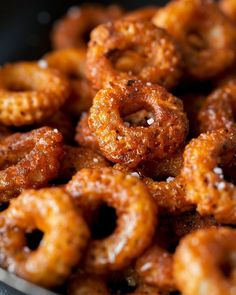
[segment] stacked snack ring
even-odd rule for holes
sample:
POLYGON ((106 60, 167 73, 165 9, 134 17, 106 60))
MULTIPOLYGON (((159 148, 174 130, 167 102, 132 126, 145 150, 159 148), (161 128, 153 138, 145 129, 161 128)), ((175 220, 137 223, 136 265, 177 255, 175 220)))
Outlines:
POLYGON ((61 73, 55 70, 41 67, 35 63, 25 63, 8 64, 0 69, 0 122, 6 125, 11 125, 18 126, 36 123, 49 117, 56 112, 68 97, 70 89, 68 82, 61 73))
POLYGON ((100 24, 108 22, 118 18, 122 16, 122 11, 119 7, 115 5, 111 5, 107 7, 96 5, 83 5, 80 7, 73 7, 69 9, 67 15, 55 25, 54 29, 52 33, 52 41, 54 49, 59 49, 75 47, 78 48, 83 48, 83 49, 87 47, 87 43, 89 39, 89 35, 91 30, 100 24))
POLYGON ((95 89, 100 89, 105 86, 108 82, 121 79, 140 79, 147 82, 157 83, 168 88, 175 86, 178 82, 182 73, 182 60, 177 45, 172 37, 168 33, 161 29, 156 27, 148 21, 135 21, 124 20, 111 23, 103 24, 92 31, 87 56, 87 77, 92 83, 95 89))
POLYGON ((218 129, 214 131, 202 134, 196 139, 194 139, 186 146, 184 154, 184 165, 180 175, 185 179, 186 189, 186 198, 197 205, 197 209, 200 214, 213 214, 218 221, 224 223, 231 224, 236 224, 236 189, 234 184, 225 180, 222 167, 233 161, 235 163, 236 143, 236 128, 228 129, 218 129))
POLYGON ((45 186, 48 182, 56 177, 59 170, 59 162, 63 155, 62 142, 62 137, 58 130, 47 127, 42 127, 42 128, 34 130, 30 132, 21 134, 17 133, 5 138, 0 141, 0 165, 1 169, 0 174, 0 200, 3 202, 15 197, 21 193, 24 189, 31 188, 37 188, 45 186))
POLYGON ((230 80, 220 87, 214 90, 207 98, 200 111, 198 115, 198 119, 200 123, 200 131, 205 132, 210 131, 221 128, 230 128, 235 125, 236 101, 236 79, 230 80))
POLYGON ((76 203, 81 207, 85 206, 89 203, 93 204, 100 200, 115 208, 118 217, 116 229, 111 235, 103 240, 93 240, 89 245, 85 260, 85 268, 95 273, 106 273, 112 270, 120 269, 126 266, 144 250, 151 242, 155 229, 157 218, 157 212, 155 203, 152 199, 145 186, 141 181, 136 178, 111 168, 84 169, 75 174, 70 182, 66 186, 66 191, 74 198, 76 203), (128 220, 129 226, 126 225, 128 220))
POLYGON ((219 0, 217 4, 210 0, 173 0, 164 7, 146 7, 125 13, 117 6, 84 5, 70 8, 53 29, 52 38, 54 51, 45 54, 36 61, 7 64, 0 69, 0 267, 36 284, 61 294, 76 295, 148 295, 194 294, 203 295, 236 295, 236 229, 236 94, 236 5, 235 0, 219 0))
POLYGON ((70 82, 71 88, 71 92, 69 97, 64 107, 66 108, 65 110, 71 114, 76 116, 80 115, 83 111, 87 111, 91 107, 93 98, 95 94, 90 84, 85 77, 85 63, 86 51, 82 49, 71 48, 67 49, 59 50, 58 51, 47 54, 44 58, 48 66, 56 69, 65 74, 70 82))
POLYGON ((31 190, 25 191, 16 199, 12 201, 9 208, 0 214, 0 222, 1 234, 0 244, 1 252, 0 265, 30 281, 46 287, 60 285, 70 272, 72 267, 78 262, 82 255, 82 251, 86 245, 89 235, 87 226, 82 218, 76 210, 70 197, 61 189, 55 188, 37 190, 31 190), (25 234, 31 232, 36 229, 42 231, 44 235, 37 249, 33 251, 29 248, 26 241, 25 234))
POLYGON ((130 166, 135 166, 142 161, 157 158, 163 158, 175 152, 184 142, 188 129, 188 125, 181 101, 169 93, 163 88, 157 85, 147 84, 140 81, 129 80, 110 84, 110 86, 99 91, 95 97, 93 105, 90 110, 89 125, 98 142, 100 149, 109 160, 120 163, 124 163, 130 166), (122 113, 126 114, 145 108, 153 111, 154 117, 147 128, 141 126, 135 127, 128 126, 122 119, 122 113))
POLYGON ((236 238, 236 230, 222 227, 217 229, 206 229, 198 231, 186 236, 180 243, 177 249, 174 260, 174 272, 177 285, 184 295, 201 294, 226 294, 231 295, 235 294, 236 285, 235 276, 236 265, 235 260, 236 238))
POLYGON ((215 76, 231 65, 235 59, 235 29, 233 25, 214 3, 210 0, 176 0, 169 3, 166 7, 159 9, 153 19, 153 23, 157 26, 165 29, 177 39, 181 45, 187 73, 191 76, 197 79, 207 79, 215 76), (179 25, 175 25, 177 21, 179 25))

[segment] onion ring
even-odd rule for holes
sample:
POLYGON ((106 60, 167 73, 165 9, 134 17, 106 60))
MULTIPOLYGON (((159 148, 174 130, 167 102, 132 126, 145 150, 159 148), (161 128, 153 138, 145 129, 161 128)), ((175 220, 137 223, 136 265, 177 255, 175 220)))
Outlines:
POLYGON ((135 258, 143 252, 149 245, 152 239, 155 229, 157 218, 157 209, 153 201, 146 188, 141 181, 136 178, 111 168, 84 169, 78 172, 66 186, 66 191, 72 195, 78 205, 82 208, 89 203, 93 204, 100 200, 115 208, 118 216, 116 229, 110 236, 102 240, 94 240, 90 243, 85 260, 85 268, 91 272, 96 273, 106 273, 112 270, 118 270, 126 266, 135 258))
POLYGON ((197 209, 200 214, 207 215, 213 214, 217 221, 224 223, 236 223, 236 189, 234 184, 225 180, 224 179, 223 170, 220 168, 228 163, 234 162, 234 156, 236 152, 236 128, 228 129, 220 129, 200 135, 197 139, 194 139, 186 146, 184 154, 184 165, 181 174, 185 182, 186 190, 186 198, 197 205, 197 209))
POLYGON ((69 275, 71 268, 77 264, 81 256, 89 237, 89 232, 86 224, 75 208, 71 199, 62 189, 56 188, 49 188, 51 189, 31 190, 23 192, 18 198, 11 201, 9 208, 0 214, 1 237, 0 242, 1 255, 0 262, 1 266, 25 279, 40 285, 47 287, 58 285, 69 275), (40 229, 44 235, 37 249, 32 251, 27 245, 25 235, 35 229, 40 229))
POLYGON ((123 79, 127 80, 132 79, 139 79, 145 81, 159 84, 167 88, 171 88, 177 84, 182 74, 182 59, 177 45, 172 37, 168 33, 161 29, 154 26, 151 22, 145 21, 135 21, 122 20, 111 23, 104 24, 92 30, 87 56, 87 78, 91 81, 94 88, 99 90, 111 81, 123 79))
POLYGON ((183 54, 186 70, 189 75, 197 79, 207 79, 215 76, 223 71, 233 63, 235 59, 235 29, 233 25, 221 12, 217 5, 208 0, 178 0, 170 2, 166 7, 159 9, 153 19, 153 23, 157 26, 165 29, 179 41, 183 54))
POLYGON ((92 108, 90 109, 89 122, 89 126, 97 139, 100 149, 106 157, 113 162, 124 163, 129 166, 134 167, 138 165, 141 161, 148 160, 155 158, 163 158, 175 152, 184 142, 188 129, 188 123, 185 115, 183 111, 182 102, 178 99, 170 94, 163 88, 157 85, 144 84, 140 81, 128 80, 113 84, 106 88, 99 91, 95 97, 92 108), (121 117, 122 113, 135 111, 135 110, 144 108, 150 108, 154 114, 154 118, 150 124, 146 129, 142 126, 136 127, 130 127, 125 124, 121 117))
POLYGON ((222 128, 226 128, 230 129, 231 127, 235 125, 236 103, 236 79, 232 79, 223 85, 212 92, 207 98, 199 113, 198 118, 200 124, 200 128, 201 132, 205 132, 214 130, 222 128))
POLYGON ((226 294, 231 295, 235 294, 236 285, 235 278, 236 263, 235 262, 236 236, 236 230, 223 227, 221 228, 215 228, 200 230, 186 236, 180 243, 174 256, 174 276, 177 284, 181 292, 186 295, 215 294, 215 295, 226 294))
POLYGON ((120 7, 116 5, 112 5, 105 7, 98 5, 94 4, 92 5, 82 5, 79 7, 73 7, 67 11, 67 15, 56 23, 53 30, 52 35, 52 42, 54 49, 73 48, 71 47, 80 48, 86 48, 88 40, 87 39, 91 30, 100 24, 108 22, 116 19, 122 16, 122 11, 120 7))
POLYGON ((17 133, 0 140, 0 165, 1 169, 0 174, 0 201, 3 202, 15 197, 22 192, 22 190, 29 188, 37 188, 45 186, 48 182, 57 176, 60 160, 63 154, 62 145, 62 137, 58 130, 47 127, 42 127, 42 128, 34 130, 30 132, 21 134, 17 133))
POLYGON ((17 126, 33 124, 43 120, 54 114, 66 100, 69 94, 69 85, 67 80, 58 71, 47 68, 43 68, 35 63, 25 62, 23 63, 8 64, 0 69, 0 122, 6 125, 12 125, 17 126))

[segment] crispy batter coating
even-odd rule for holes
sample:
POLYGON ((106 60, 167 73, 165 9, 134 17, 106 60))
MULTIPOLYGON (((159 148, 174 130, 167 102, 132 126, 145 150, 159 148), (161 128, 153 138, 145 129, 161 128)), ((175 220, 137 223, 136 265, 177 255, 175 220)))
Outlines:
POLYGON ((83 113, 79 120, 77 125, 76 130, 75 140, 80 146, 89 148, 95 150, 99 150, 99 146, 98 142, 96 138, 92 132, 88 124, 88 113, 83 113))
POLYGON ((159 9, 153 19, 153 23, 157 26, 165 29, 179 41, 183 54, 186 70, 188 74, 197 79, 207 79, 217 75, 231 65, 235 58, 235 29, 233 25, 214 3, 210 0, 176 0, 170 2, 166 7, 159 9))
POLYGON ((173 38, 166 32, 160 28, 156 28, 151 22, 145 21, 137 21, 121 20, 114 22, 101 25, 92 31, 87 56, 87 77, 92 83, 95 89, 100 89, 106 85, 109 81, 124 79, 140 79, 147 82, 157 83, 167 88, 171 88, 177 84, 182 74, 182 59, 177 45, 173 38))
POLYGON ((88 148, 80 147, 64 146, 64 156, 60 165, 59 178, 64 179, 70 180, 75 173, 84 168, 92 168, 107 167, 110 165, 109 164, 103 156, 92 150, 88 148))
POLYGON ((155 203, 152 199, 143 183, 136 178, 111 168, 102 168, 98 169, 84 169, 78 172, 66 186, 66 191, 72 195, 79 207, 83 208, 88 203, 95 203, 99 200, 105 202, 110 206, 116 209, 117 217, 117 225, 115 230, 111 235, 104 239, 100 240, 93 240, 89 245, 85 261, 85 268, 91 272, 98 273, 107 273, 112 270, 118 270, 128 265, 131 261, 142 253, 149 245, 152 239, 155 230, 157 219, 157 209, 155 203))
POLYGON ((85 77, 85 70, 86 50, 84 49, 68 48, 70 49, 65 49, 54 51, 46 55, 44 59, 50 67, 54 68, 65 74, 70 82, 71 87, 71 91, 70 95, 68 99, 63 107, 65 111, 72 115, 77 116, 86 111, 91 107, 93 98, 96 93, 92 88, 90 84, 85 77))
POLYGON ((233 128, 229 130, 225 129, 220 129, 210 132, 201 134, 197 139, 194 139, 186 146, 184 154, 184 166, 182 170, 181 175, 184 179, 186 186, 186 198, 197 205, 197 209, 200 214, 207 215, 213 214, 218 221, 224 223, 236 223, 236 189, 234 184, 224 179, 223 171, 221 167, 230 163, 231 164, 235 162, 236 144, 236 129, 233 128))
POLYGON ((176 288, 173 276, 173 255, 158 246, 153 246, 137 259, 135 268, 140 277, 144 283, 160 288, 161 290, 172 291, 176 290, 176 288))
POLYGON ((67 99, 70 91, 67 79, 57 71, 52 69, 40 67, 38 64, 29 62, 9 64, 0 69, 0 122, 6 125, 12 125, 17 126, 33 124, 43 120, 54 114, 67 99))
POLYGON ((176 214, 190 210, 194 207, 192 203, 188 200, 186 198, 185 185, 179 176, 175 178, 170 177, 165 181, 155 181, 150 178, 144 178, 143 181, 146 185, 149 191, 160 209, 161 214, 167 213, 176 214))
POLYGON ((100 149, 108 159, 114 162, 122 163, 135 168, 141 161, 148 160, 155 158, 163 158, 175 152, 184 142, 188 129, 188 122, 184 113, 182 103, 180 100, 169 93, 163 88, 157 85, 150 84, 146 84, 140 81, 129 80, 109 84, 110 86, 99 91, 94 99, 93 107, 90 109, 89 122, 89 126, 96 137, 99 144, 100 149), (134 112, 142 108, 151 110, 154 115, 154 119, 150 122, 148 127, 139 126, 137 127, 128 126, 122 119, 122 115, 134 112))
POLYGON ((232 21, 236 23, 236 4, 235 0, 220 0, 219 3, 220 8, 232 21))
POLYGON ((62 146, 62 137, 58 130, 47 127, 43 127, 27 133, 17 133, 0 140, 0 165, 1 169, 0 174, 0 201, 3 202, 15 197, 25 189, 30 188, 37 188, 45 186, 49 181, 56 177, 59 169, 59 164, 63 153, 62 146))
POLYGON ((200 124, 200 128, 201 132, 205 132, 210 131, 221 128, 230 128, 235 125, 236 103, 236 79, 232 79, 227 82, 212 92, 207 98, 199 113, 198 118, 200 124))
POLYGON ((71 199, 62 189, 56 188, 49 188, 51 189, 31 190, 23 192, 18 198, 11 201, 9 208, 0 214, 0 233, 1 237, 0 242, 0 247, 1 253, 0 262, 1 266, 13 272, 27 280, 46 287, 50 287, 56 285, 60 285, 69 274, 71 270, 72 266, 76 265, 81 257, 89 236, 89 232, 87 226, 74 205, 71 199), (27 244, 25 234, 31 232, 36 229, 42 231, 44 235, 37 249, 32 251, 27 244))
POLYGON ((180 243, 174 256, 174 275, 177 285, 183 295, 191 295, 196 294, 200 295, 204 294, 225 295, 223 294, 231 295, 235 294, 236 286, 236 279, 235 275, 236 267, 235 257, 236 245, 236 230, 222 227, 223 228, 215 228, 200 230, 191 234, 186 236, 180 243))
POLYGON ((122 19, 133 21, 137 21, 142 20, 151 21, 151 20, 156 13, 159 8, 156 6, 144 6, 146 7, 139 8, 135 10, 132 10, 132 11, 125 14, 122 19))
POLYGON ((68 11, 66 15, 55 24, 52 34, 52 42, 54 49, 73 48, 86 48, 89 40, 89 35, 93 28, 94 28, 100 24, 108 22, 116 19, 122 16, 122 10, 119 6, 115 5, 111 5, 106 7, 99 5, 94 4, 92 5, 83 5, 76 7, 71 7, 68 11))

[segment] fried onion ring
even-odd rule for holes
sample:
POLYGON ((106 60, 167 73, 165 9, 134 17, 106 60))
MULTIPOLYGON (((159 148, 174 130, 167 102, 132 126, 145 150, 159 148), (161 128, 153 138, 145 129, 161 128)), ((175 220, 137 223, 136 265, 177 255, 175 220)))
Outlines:
POLYGON ((184 154, 184 165, 181 173, 186 185, 186 198, 197 205, 197 209, 200 214, 207 215, 213 214, 218 222, 236 224, 236 189, 234 184, 225 180, 221 167, 235 161, 234 156, 236 152, 236 128, 228 129, 220 129, 200 135, 197 139, 194 139, 186 146, 184 154))
POLYGON ((174 256, 174 275, 177 285, 182 293, 186 295, 198 295, 207 294, 222 295, 224 294, 231 295, 235 294, 236 286, 235 272, 236 268, 235 254, 236 246, 236 230, 222 227, 223 228, 215 228, 200 230, 186 236, 180 243, 174 256))
POLYGON ((49 180, 51 180, 57 176, 60 160, 63 154, 62 145, 62 137, 58 130, 47 127, 43 127, 27 133, 17 133, 0 140, 0 165, 1 169, 0 174, 0 201, 3 202, 15 197, 22 192, 22 190, 29 188, 38 188, 47 184, 49 180))
POLYGON ((33 124, 43 120, 53 115, 66 100, 69 94, 69 85, 67 79, 55 70, 47 68, 43 68, 35 63, 26 62, 20 63, 8 64, 0 69, 0 122, 6 125, 12 125, 17 126, 33 124))
POLYGON ((94 28, 100 24, 108 22, 116 19, 122 16, 122 11, 120 7, 116 5, 112 5, 105 7, 98 5, 94 4, 92 5, 82 5, 79 7, 73 7, 67 11, 67 15, 56 23, 52 33, 52 41, 54 49, 73 48, 71 47, 80 48, 86 48, 89 37, 90 32, 94 28))
POLYGON ((141 161, 156 158, 163 158, 175 152, 184 142, 188 129, 188 123, 183 110, 182 102, 178 99, 170 94, 163 88, 157 85, 144 84, 140 81, 129 80, 110 84, 110 86, 99 91, 95 97, 93 105, 90 110, 89 121, 89 125, 98 142, 100 149, 108 159, 114 162, 123 163, 131 167, 137 166, 141 161), (130 127, 125 124, 121 117, 123 113, 135 111, 143 108, 149 108, 154 114, 154 118, 148 127, 139 126, 137 127, 130 127))
POLYGON ((157 218, 157 210, 156 206, 143 183, 136 178, 111 168, 102 168, 100 169, 84 169, 78 172, 66 186, 66 191, 73 196, 74 200, 81 208, 88 203, 92 204, 98 200, 104 201, 110 206, 115 208, 118 217, 116 229, 111 235, 104 239, 100 240, 93 240, 89 245, 85 261, 85 266, 88 271, 95 273, 107 273, 112 270, 118 270, 128 265, 131 261, 142 253, 149 245, 154 234, 157 218))
POLYGON ((236 78, 227 82, 223 85, 212 92, 207 98, 198 115, 198 119, 200 123, 200 128, 201 132, 205 132, 210 131, 221 128, 230 128, 235 125, 236 103, 236 78))
POLYGON ((92 31, 87 56, 87 77, 92 83, 95 89, 100 89, 106 85, 109 81, 124 79, 139 79, 148 82, 156 83, 168 88, 171 88, 177 84, 182 74, 182 60, 177 45, 171 36, 163 30, 154 26, 151 22, 143 21, 134 21, 122 20, 111 23, 103 24, 92 31))
POLYGON ((191 76, 198 79, 207 79, 217 75, 231 65, 235 59, 235 29, 233 25, 221 12, 217 5, 208 0, 176 0, 171 2, 165 7, 159 9, 153 19, 153 23, 157 26, 165 29, 179 41, 183 54, 183 56, 187 73, 191 76))
POLYGON ((1 229, 0 234, 1 238, 0 243, 1 254, 0 261, 1 266, 27 280, 43 286, 48 287, 61 284, 65 278, 69 275, 71 268, 77 264, 81 256, 89 237, 89 232, 86 224, 75 208, 71 199, 62 189, 56 188, 49 188, 51 189, 31 190, 23 192, 18 198, 11 201, 9 208, 0 214, 0 225, 1 229), (32 251, 27 244, 25 234, 31 232, 36 229, 42 230, 44 235, 37 249, 32 251))

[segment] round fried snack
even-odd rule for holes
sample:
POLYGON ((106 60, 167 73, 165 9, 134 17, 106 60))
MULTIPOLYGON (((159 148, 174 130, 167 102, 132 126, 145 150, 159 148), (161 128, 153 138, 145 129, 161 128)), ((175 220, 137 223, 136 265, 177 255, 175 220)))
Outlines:
POLYGON ((136 178, 111 168, 84 169, 78 172, 66 186, 66 191, 72 195, 77 205, 82 208, 89 203, 92 205, 99 200, 105 202, 116 210, 117 217, 116 228, 113 233, 106 238, 101 240, 93 240, 89 245, 85 259, 85 268, 91 272, 96 273, 108 273, 112 270, 117 270, 127 266, 131 261, 142 253, 149 245, 154 234, 157 220, 157 209, 155 203, 152 199, 143 183, 136 178))
POLYGON ((174 256, 174 275, 176 283, 182 294, 187 295, 198 295, 207 294, 222 295, 224 294, 231 295, 235 294, 236 286, 236 275, 235 277, 236 268, 235 254, 236 248, 236 230, 222 227, 223 228, 215 228, 200 230, 188 235, 183 239, 181 241, 174 256))
POLYGON ((230 128, 235 125, 236 103, 236 78, 227 82, 223 85, 212 92, 207 98, 198 115, 198 119, 200 123, 200 128, 201 132, 205 132, 210 131, 221 128, 230 128))
POLYGON ((177 45, 172 37, 168 33, 161 29, 154 26, 151 22, 145 21, 137 21, 121 20, 114 22, 101 25, 92 31, 87 56, 87 78, 92 82, 94 89, 100 89, 105 86, 108 82, 123 79, 140 79, 146 82, 156 83, 168 88, 171 88, 177 84, 182 74, 182 59, 177 45))
POLYGON ((0 169, 1 167, 0 176, 0 201, 3 202, 15 197, 25 189, 30 188, 37 188, 45 186, 48 182, 56 177, 59 169, 60 160, 63 154, 62 145, 62 137, 58 130, 47 127, 43 127, 27 133, 17 133, 0 140, 0 169))
POLYGON ((122 11, 120 7, 116 5, 112 5, 105 7, 98 5, 94 4, 92 5, 82 5, 79 7, 74 7, 70 8, 64 18, 60 19, 55 25, 52 34, 52 42, 54 49, 72 48, 72 47, 85 49, 89 40, 89 37, 91 30, 100 24, 108 22, 116 19, 122 16, 122 11))
POLYGON ((128 20, 131 21, 137 21, 141 20, 151 21, 151 20, 156 13, 159 8, 156 6, 148 6, 140 8, 139 8, 128 13, 124 15, 122 19, 128 20))
POLYGON ((153 246, 137 259, 135 269, 143 282, 150 285, 158 287, 161 290, 172 291, 176 290, 176 288, 173 276, 173 255, 158 246, 153 246))
POLYGON ((87 226, 74 205, 71 199, 62 189, 56 188, 49 188, 51 189, 31 190, 23 192, 18 198, 11 201, 9 208, 0 214, 0 225, 1 229, 0 234, 0 247, 1 253, 0 262, 1 266, 32 282, 46 287, 50 287, 61 284, 71 271, 71 268, 77 264, 82 255, 85 246, 89 237, 89 232, 87 226), (36 249, 30 249, 27 244, 26 234, 31 233, 36 229, 43 232, 43 237, 36 249))
POLYGON ((67 79, 55 70, 41 67, 35 63, 26 62, 20 63, 8 64, 0 69, 0 122, 6 125, 12 125, 17 126, 33 124, 43 120, 54 114, 67 99, 70 91, 67 79))
POLYGON ((179 41, 183 54, 183 56, 187 73, 194 78, 199 79, 207 79, 217 75, 231 65, 235 58, 235 29, 233 25, 214 3, 210 0, 176 0, 169 3, 166 7, 159 9, 153 19, 153 23, 157 26, 165 29, 179 41))
POLYGON ((223 167, 233 163, 235 164, 236 143, 236 128, 228 129, 220 129, 200 135, 197 139, 194 139, 186 146, 184 154, 184 165, 181 173, 186 185, 186 198, 197 205, 197 209, 200 214, 207 215, 213 214, 218 221, 223 223, 234 224, 236 223, 236 189, 234 184, 224 179, 223 171, 221 167, 223 167))
POLYGON ((67 294, 70 295, 110 295, 110 293, 107 287, 105 279, 100 277, 99 276, 86 273, 77 273, 70 281, 68 287, 67 294))
POLYGON ((67 112, 75 116, 79 115, 83 112, 88 110, 91 107, 93 98, 95 96, 95 92, 92 88, 90 84, 85 77, 85 68, 86 50, 84 49, 69 48, 55 51, 46 55, 44 59, 50 67, 54 68, 65 74, 70 82, 71 86, 71 91, 70 95, 63 108, 67 112))
POLYGON ((225 14, 226 15, 234 22, 236 23, 236 4, 235 0, 220 0, 219 3, 220 8, 225 14))
POLYGON ((169 93, 163 88, 157 85, 147 84, 140 81, 129 80, 110 84, 110 86, 99 91, 95 97, 93 105, 90 110, 89 121, 89 125, 98 142, 100 149, 108 159, 116 163, 122 163, 135 168, 141 161, 148 160, 155 158, 163 158, 175 152, 184 142, 188 129, 188 122, 184 113, 182 103, 180 100, 169 93), (140 126, 136 127, 128 126, 122 119, 123 115, 134 112, 143 108, 148 109, 152 112, 154 117, 147 127, 140 126))
POLYGON ((88 148, 80 147, 64 146, 64 153, 65 153, 60 166, 59 177, 59 178, 67 180, 70 180, 75 173, 84 168, 93 168, 108 167, 109 163, 107 162, 103 156, 88 148))
POLYGON ((96 138, 93 134, 88 124, 88 113, 83 113, 77 125, 76 130, 75 140, 80 146, 89 148, 93 150, 99 150, 99 145, 96 138))

